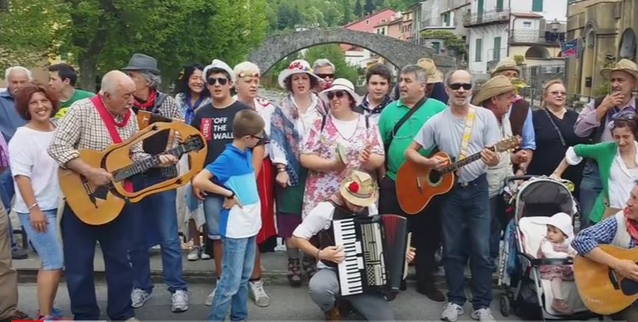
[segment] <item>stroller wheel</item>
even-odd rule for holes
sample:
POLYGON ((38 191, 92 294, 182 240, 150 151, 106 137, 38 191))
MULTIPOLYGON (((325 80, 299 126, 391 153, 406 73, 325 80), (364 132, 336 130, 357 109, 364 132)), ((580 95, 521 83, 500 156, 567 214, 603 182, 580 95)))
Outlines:
POLYGON ((506 294, 505 294, 500 297, 499 305, 500 303, 500 313, 505 317, 509 316, 509 315, 511 311, 510 301, 506 294))

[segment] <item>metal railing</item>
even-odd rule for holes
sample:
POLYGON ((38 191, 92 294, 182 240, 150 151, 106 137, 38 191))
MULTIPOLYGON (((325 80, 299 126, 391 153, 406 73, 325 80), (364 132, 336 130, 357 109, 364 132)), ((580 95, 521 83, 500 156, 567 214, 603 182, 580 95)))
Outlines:
POLYGON ((542 30, 510 30, 510 43, 556 43, 559 41, 565 41, 565 32, 557 32, 542 30))
POLYGON ((504 21, 509 21, 510 12, 503 9, 494 9, 492 10, 484 11, 480 14, 476 13, 465 13, 463 16, 463 22, 464 26, 469 26, 486 23, 504 21))

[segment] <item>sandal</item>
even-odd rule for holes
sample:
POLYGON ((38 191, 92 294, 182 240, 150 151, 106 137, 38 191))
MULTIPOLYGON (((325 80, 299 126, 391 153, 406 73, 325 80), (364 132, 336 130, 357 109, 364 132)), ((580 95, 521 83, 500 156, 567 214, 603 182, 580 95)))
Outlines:
POLYGON ((308 277, 308 279, 310 279, 316 274, 317 270, 317 262, 315 258, 314 257, 310 257, 304 256, 302 262, 303 268, 308 277))
POLYGON ((301 286, 302 282, 302 276, 300 260, 298 259, 290 259, 289 257, 288 262, 288 272, 287 277, 289 282, 291 286, 296 287, 297 287, 301 286))

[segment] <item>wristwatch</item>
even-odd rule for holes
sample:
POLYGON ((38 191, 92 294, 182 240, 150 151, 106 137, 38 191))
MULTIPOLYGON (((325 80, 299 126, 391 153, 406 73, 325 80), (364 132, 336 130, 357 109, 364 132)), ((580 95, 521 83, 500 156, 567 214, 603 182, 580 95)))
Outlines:
POLYGON ((231 193, 233 193, 229 196, 225 196, 226 199, 230 199, 234 198, 235 194, 235 192, 231 190, 231 193))

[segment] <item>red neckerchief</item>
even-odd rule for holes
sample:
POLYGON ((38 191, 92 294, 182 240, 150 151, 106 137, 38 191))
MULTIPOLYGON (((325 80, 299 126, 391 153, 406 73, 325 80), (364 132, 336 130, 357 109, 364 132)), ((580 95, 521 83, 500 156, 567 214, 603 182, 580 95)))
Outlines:
POLYGON ((149 97, 144 103, 140 103, 137 98, 134 99, 134 103, 135 107, 142 110, 146 110, 154 106, 155 101, 156 97, 156 90, 150 90, 149 97))
MULTIPOLYGON (((116 126, 121 128, 125 126, 130 118, 131 114, 130 108, 125 113, 123 121, 119 122, 115 121, 113 116, 105 107, 99 94, 94 96, 90 98, 90 100, 96 108, 111 137, 113 142, 117 144, 122 142, 122 139, 117 131, 116 126)), ((131 182, 128 180, 124 180, 124 187, 126 191, 131 192, 133 191, 133 187, 131 182)))
POLYGON ((627 231, 629 234, 634 240, 634 241, 638 241, 638 223, 628 217, 628 208, 624 207, 623 212, 626 222, 627 231))

